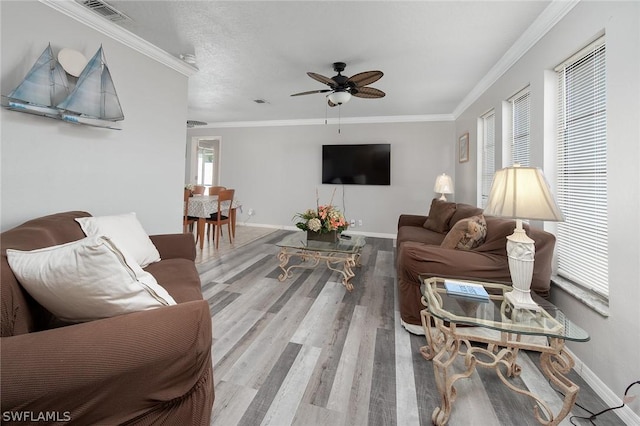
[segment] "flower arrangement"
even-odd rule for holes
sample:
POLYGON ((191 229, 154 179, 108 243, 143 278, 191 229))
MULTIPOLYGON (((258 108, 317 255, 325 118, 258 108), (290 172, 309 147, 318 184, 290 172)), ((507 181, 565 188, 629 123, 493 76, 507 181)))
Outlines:
POLYGON ((194 185, 192 184, 186 184, 184 188, 186 190, 193 191, 194 189, 194 185))
POLYGON ((327 233, 333 231, 341 232, 348 228, 348 224, 342 212, 332 205, 333 195, 329 204, 325 205, 320 205, 316 190, 317 205, 316 209, 308 209, 302 213, 297 213, 294 218, 303 219, 295 224, 300 230, 322 233, 327 233))

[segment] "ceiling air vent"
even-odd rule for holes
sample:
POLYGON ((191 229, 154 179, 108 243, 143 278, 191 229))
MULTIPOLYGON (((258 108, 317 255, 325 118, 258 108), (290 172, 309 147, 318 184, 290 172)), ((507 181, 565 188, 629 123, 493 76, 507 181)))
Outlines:
POLYGON ((187 126, 188 128, 192 128, 196 126, 203 126, 208 124, 208 123, 200 121, 192 120, 187 120, 187 126))
POLYGON ((124 20, 131 20, 128 16, 106 3, 100 0, 76 0, 76 1, 94 12, 99 15, 111 21, 116 22, 124 20))

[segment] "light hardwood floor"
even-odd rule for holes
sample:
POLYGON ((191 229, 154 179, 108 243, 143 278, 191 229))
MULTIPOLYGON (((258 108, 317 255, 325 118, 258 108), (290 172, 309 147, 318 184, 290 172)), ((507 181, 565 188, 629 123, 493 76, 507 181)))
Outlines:
MULTIPOLYGON (((428 425, 434 408, 439 404, 431 363, 422 358, 418 348, 426 343, 423 337, 409 334, 401 328, 396 303, 394 253, 393 240, 368 238, 353 282, 356 288, 349 294, 339 282, 339 276, 322 265, 313 270, 296 269, 292 278, 280 283, 276 244, 288 231, 278 231, 198 264, 205 299, 209 301, 213 324, 213 358, 216 395, 211 424, 218 426, 245 425, 428 425)), ((458 395, 449 425, 535 425, 531 400, 508 390, 491 371, 480 369, 469 378, 457 382, 458 395)), ((560 406, 560 398, 547 382, 538 368, 535 354, 521 352, 520 363, 524 371, 514 382, 543 395, 552 406, 560 406)), ((574 372, 570 377, 582 388, 577 401, 595 413, 605 408, 601 400, 574 372)), ((597 425, 622 425, 615 413, 610 412, 596 420, 597 425)), ((589 415, 575 406, 570 415, 589 415)), ((575 424, 590 424, 576 418, 575 424)), ((568 416, 562 424, 570 424, 568 416)))

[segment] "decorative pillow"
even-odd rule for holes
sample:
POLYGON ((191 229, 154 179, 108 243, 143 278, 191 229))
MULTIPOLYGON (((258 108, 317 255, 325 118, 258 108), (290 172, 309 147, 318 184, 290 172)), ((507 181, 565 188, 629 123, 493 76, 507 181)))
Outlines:
POLYGON ((468 250, 474 249, 484 243, 486 237, 487 227, 485 219, 483 215, 479 215, 459 220, 447 234, 441 244, 441 247, 468 250))
POLYGON ((129 213, 127 214, 109 216, 76 218, 86 236, 105 235, 112 239, 118 247, 126 251, 134 258, 141 268, 144 268, 150 264, 161 260, 159 253, 140 223, 137 218, 135 213, 129 213))
POLYGON ((425 228, 440 233, 446 233, 449 229, 449 221, 455 212, 456 210, 456 203, 443 201, 433 198, 428 216, 428 217, 423 226, 425 228))
POLYGON ((8 263, 18 280, 34 299, 61 320, 68 322, 82 322, 165 306, 177 304, 163 287, 159 285, 152 275, 142 270, 131 256, 116 246, 112 240, 103 236, 93 236, 66 244, 29 251, 7 250, 8 263))

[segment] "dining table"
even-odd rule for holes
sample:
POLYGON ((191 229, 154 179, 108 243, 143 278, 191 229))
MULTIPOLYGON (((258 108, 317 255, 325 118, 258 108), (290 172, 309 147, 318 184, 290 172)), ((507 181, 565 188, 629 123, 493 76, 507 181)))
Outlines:
MULTIPOLYGON (((213 213, 217 213, 218 209, 218 195, 195 195, 189 199, 187 214, 189 216, 198 218, 197 225, 197 232, 200 248, 202 249, 204 245, 204 234, 206 221, 213 213)), ((232 237, 235 237, 235 233, 236 215, 237 209, 241 209, 241 203, 234 199, 233 202, 225 201, 221 202, 221 207, 222 213, 230 218, 231 230, 232 237)))

